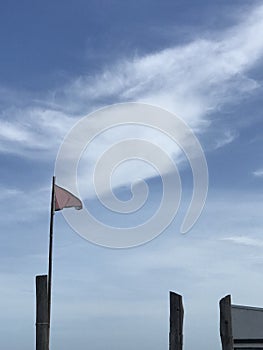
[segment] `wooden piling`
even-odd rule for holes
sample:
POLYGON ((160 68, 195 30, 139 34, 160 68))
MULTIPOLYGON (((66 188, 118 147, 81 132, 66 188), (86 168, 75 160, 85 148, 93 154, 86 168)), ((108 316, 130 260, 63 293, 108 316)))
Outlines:
POLYGON ((227 296, 221 299, 220 302, 220 334, 222 346, 222 350, 233 350, 233 343, 232 326, 231 305, 231 297, 232 296, 228 295, 227 296))
POLYGON ((49 350, 49 333, 48 310, 48 306, 47 283, 47 275, 40 276, 36 276, 36 350, 49 350))
POLYGON ((182 350, 183 348, 183 322, 184 312, 182 300, 182 296, 173 292, 170 292, 170 323, 169 344, 169 350, 182 350))

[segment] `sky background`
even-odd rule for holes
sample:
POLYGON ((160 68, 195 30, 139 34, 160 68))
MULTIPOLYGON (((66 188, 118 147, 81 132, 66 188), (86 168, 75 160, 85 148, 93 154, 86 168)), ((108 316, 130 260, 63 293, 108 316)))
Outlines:
MULTIPOLYGON (((69 227, 60 212, 55 217, 54 266, 52 322, 52 349, 140 349, 168 349, 169 289, 183 294, 185 309, 184 341, 186 350, 220 349, 218 300, 230 292, 235 304, 263 306, 262 292, 263 244, 262 231, 263 139, 262 94, 263 62, 263 5, 261 1, 162 1, 158 0, 124 1, 13 1, 0 3, 0 190, 1 221, 0 253, 0 344, 4 350, 33 349, 35 345, 35 275, 47 273, 47 263, 50 189, 57 151, 65 135, 80 118, 97 109, 112 103, 133 101, 146 102, 165 108, 183 118, 196 133, 206 154, 210 180, 208 197, 203 213, 188 235, 180 235, 180 226, 191 197, 192 185, 190 164, 178 161, 183 187, 182 205, 176 218, 165 232, 151 242, 136 248, 120 250, 99 247, 81 238, 69 227)), ((160 198, 160 178, 142 166, 137 175, 147 179, 150 190, 147 213, 152 212, 160 198)), ((131 164, 117 175, 116 192, 121 198, 130 198, 130 182, 134 182, 134 171, 139 166, 131 164)), ((96 160, 96 150, 110 141, 106 135, 86 154, 79 170, 83 191, 89 187, 88 176, 89 162, 96 160)), ((126 225, 126 219, 106 212, 93 197, 89 197, 85 202, 97 217, 101 217, 109 224, 126 225)), ((164 148, 177 160, 181 160, 167 142, 164 148)), ((136 129, 141 137, 151 138, 147 131, 136 129)), ((123 138, 131 134, 132 130, 122 130, 123 138)))

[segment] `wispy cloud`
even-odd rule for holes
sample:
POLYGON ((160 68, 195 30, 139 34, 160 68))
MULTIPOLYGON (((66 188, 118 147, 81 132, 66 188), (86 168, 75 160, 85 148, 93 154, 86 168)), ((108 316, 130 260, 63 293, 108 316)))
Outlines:
POLYGON ((254 238, 247 236, 233 236, 231 237, 227 237, 220 239, 223 241, 228 241, 237 244, 247 246, 263 248, 263 240, 254 238))
POLYGON ((29 107, 24 109, 12 107, 1 112, 0 127, 0 152, 20 155, 30 157, 43 159, 44 155, 50 156, 50 152, 54 152, 59 146, 65 134, 75 124, 75 119, 66 114, 61 111, 48 109, 44 109, 39 107, 29 107))
POLYGON ((246 72, 262 57, 263 49, 263 41, 255 33, 261 32, 263 25, 262 15, 263 7, 259 6, 236 25, 224 32, 214 33, 212 40, 197 39, 188 44, 169 48, 156 53, 130 59, 124 59, 95 77, 82 76, 64 90, 68 97, 77 101, 83 106, 84 101, 94 100, 99 104, 109 99, 116 101, 131 100, 137 100, 157 104, 175 112, 190 122, 193 126, 215 109, 220 105, 237 99, 245 93, 252 91, 258 87, 258 83, 246 76, 246 72))
POLYGON ((15 198, 17 196, 22 194, 23 192, 21 190, 14 188, 0 188, 1 196, 1 200, 7 200, 5 199, 15 198))
MULTIPOLYGON (((95 76, 80 76, 71 83, 49 94, 43 109, 43 102, 38 105, 36 100, 33 107, 21 108, 13 107, 2 111, 0 130, 0 152, 11 153, 38 158, 40 152, 44 154, 55 154, 63 137, 79 116, 106 104, 127 101, 140 101, 159 105, 176 113, 188 122, 196 132, 205 132, 209 125, 209 115, 223 105, 227 103, 234 103, 246 94, 253 92, 260 84, 249 77, 248 71, 258 63, 263 54, 263 40, 257 33, 263 32, 263 6, 257 6, 243 17, 239 19, 239 23, 224 31, 213 33, 210 39, 202 39, 200 32, 198 38, 187 44, 175 46, 140 57, 124 58, 95 76)), ((224 135, 216 147, 220 147, 232 141, 236 135, 234 131, 224 135)))
POLYGON ((232 143, 238 136, 238 135, 237 131, 229 130, 228 130, 224 132, 220 139, 217 140, 215 145, 215 149, 217 149, 223 147, 228 144, 232 143))
POLYGON ((260 178, 263 177, 263 169, 259 169, 255 171, 253 171, 253 175, 256 177, 260 178))
POLYGON ((15 214, 15 222, 19 223, 20 222, 30 221, 39 219, 39 215, 41 215, 48 210, 48 204, 50 201, 50 188, 35 188, 35 187, 30 190, 24 190, 17 188, 8 188, 2 186, 0 189, 1 194, 0 203, 0 209, 2 213, 1 217, 0 222, 10 223, 14 223, 14 212, 15 214))

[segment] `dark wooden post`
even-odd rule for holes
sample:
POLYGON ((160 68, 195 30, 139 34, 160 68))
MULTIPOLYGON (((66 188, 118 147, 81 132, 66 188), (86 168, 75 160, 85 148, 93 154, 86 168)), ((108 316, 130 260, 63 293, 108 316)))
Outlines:
POLYGON ((48 306, 47 283, 47 274, 42 276, 36 276, 36 350, 49 350, 49 331, 48 310, 48 306))
POLYGON ((222 346, 222 350, 233 350, 233 343, 232 326, 231 305, 231 297, 232 296, 228 295, 227 296, 221 299, 220 302, 220 334, 222 346))
POLYGON ((173 292, 170 292, 170 323, 169 344, 169 350, 182 350, 183 348, 183 322, 184 312, 182 300, 182 296, 173 292))

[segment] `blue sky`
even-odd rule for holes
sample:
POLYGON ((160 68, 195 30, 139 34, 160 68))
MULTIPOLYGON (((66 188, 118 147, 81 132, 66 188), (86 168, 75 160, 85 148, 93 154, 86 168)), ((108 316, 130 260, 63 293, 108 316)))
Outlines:
MULTIPOLYGON (((180 226, 191 196, 192 182, 190 167, 167 143, 164 147, 178 160, 183 187, 182 205, 176 218, 165 232, 149 243, 136 248, 120 250, 99 247, 81 238, 69 227, 60 213, 56 214, 55 227, 53 308, 52 313, 52 348, 79 349, 168 349, 168 291, 173 290, 183 294, 185 306, 185 350, 220 349, 218 299, 230 292, 235 303, 262 306, 262 209, 263 161, 262 157, 263 129, 262 107, 263 7, 260 1, 177 1, 67 1, 41 2, 11 0, 0 5, 0 95, 1 219, 0 290, 1 300, 0 333, 1 347, 7 350, 34 349, 35 296, 34 275, 46 273, 49 217, 50 187, 57 152, 66 133, 82 117, 99 108, 113 103, 135 101, 154 104, 178 115, 187 122, 197 135, 204 149, 209 169, 209 193, 203 213, 193 229, 186 236, 180 235, 180 226)), ((142 166, 139 175, 148 179, 150 194, 147 211, 152 212, 160 196, 160 178, 142 166)), ((135 180, 133 164, 117 175, 116 192, 123 198, 130 198, 129 183, 135 180)), ((88 198, 94 214, 113 224, 126 225, 126 219, 105 212, 94 199, 88 198)), ((85 178, 88 165, 96 160, 96 146, 86 154, 79 175, 85 178)), ((97 141, 97 148, 109 143, 106 136, 97 141)), ((152 137, 146 131, 137 129, 141 137, 152 137)), ((128 135, 132 130, 124 130, 122 135, 128 135)), ((162 136, 157 142, 164 142, 162 136)))

